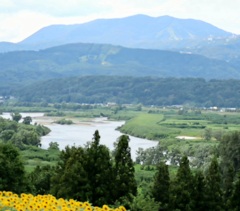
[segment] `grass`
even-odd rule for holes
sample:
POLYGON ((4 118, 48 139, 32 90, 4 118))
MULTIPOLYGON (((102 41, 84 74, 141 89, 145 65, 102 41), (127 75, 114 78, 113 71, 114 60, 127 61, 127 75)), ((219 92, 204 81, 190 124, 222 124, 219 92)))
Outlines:
POLYGON ((196 114, 192 111, 179 115, 177 110, 165 110, 161 109, 158 113, 154 113, 140 112, 134 117, 125 124, 120 130, 131 135, 154 140, 160 140, 164 138, 171 137, 175 137, 179 135, 185 136, 189 136, 202 137, 206 128, 212 129, 212 131, 220 131, 224 132, 231 131, 239 129, 240 121, 240 113, 231 113, 229 114, 217 112, 211 112, 213 111, 205 112, 205 111, 201 114, 196 114))
POLYGON ((20 151, 22 158, 23 159, 25 168, 27 172, 30 172, 34 170, 36 166, 38 166, 51 165, 51 166, 56 164, 58 160, 58 157, 60 153, 60 151, 56 150, 47 150, 36 147, 30 147, 26 149, 21 151, 20 151))
POLYGON ((162 121, 163 121, 164 116, 161 114, 154 114, 144 113, 140 113, 140 114, 130 120, 126 122, 126 124, 121 127, 120 130, 122 132, 135 136, 143 138, 145 138, 153 140, 159 139, 167 136, 168 132, 161 130, 161 126, 158 123, 162 121))

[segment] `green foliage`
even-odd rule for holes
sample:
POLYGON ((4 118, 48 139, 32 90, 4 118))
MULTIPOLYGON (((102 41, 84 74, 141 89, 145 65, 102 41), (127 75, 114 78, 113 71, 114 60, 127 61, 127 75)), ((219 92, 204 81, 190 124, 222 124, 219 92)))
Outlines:
POLYGON ((157 171, 154 178, 154 181, 152 189, 152 195, 155 200, 156 201, 160 203, 160 209, 165 210, 166 210, 169 205, 170 184, 170 178, 169 174, 168 167, 165 163, 161 162, 157 167, 157 171))
POLYGON ((113 166, 111 160, 109 149, 105 146, 104 145, 100 145, 100 136, 98 131, 96 130, 94 134, 93 140, 86 150, 86 162, 85 167, 86 171, 88 174, 88 181, 89 185, 87 190, 89 193, 89 199, 92 203, 96 205, 101 206, 104 204, 115 203, 114 199, 111 195, 114 183, 113 170, 113 166))
POLYGON ((59 150, 59 144, 56 142, 51 142, 50 141, 48 150, 59 150))
POLYGON ((221 178, 219 165, 216 157, 214 157, 210 165, 206 175, 206 180, 207 192, 206 194, 207 198, 206 202, 207 210, 224 210, 223 197, 223 193, 221 187, 221 178))
POLYGON ((59 198, 63 197, 68 199, 73 198, 77 200, 83 200, 83 201, 87 200, 90 193, 87 192, 88 185, 89 185, 86 171, 84 168, 84 164, 86 160, 86 155, 83 148, 80 147, 76 148, 75 146, 71 147, 67 147, 60 153, 60 159, 58 163, 54 175, 53 173, 51 192, 54 195, 59 198))
POLYGON ((20 156, 19 152, 16 147, 10 144, 4 144, 0 143, 0 190, 11 191, 16 193, 20 193, 23 191, 26 184, 25 177, 25 173, 23 163, 20 156))
POLYGON ((57 165, 56 170, 52 179, 52 184, 51 193, 57 196, 57 197, 72 198, 91 201, 95 205, 101 206, 109 203, 114 204, 121 203, 125 203, 129 206, 135 195, 136 195, 137 187, 134 175, 134 167, 133 162, 131 159, 130 149, 128 145, 128 136, 120 137, 115 152, 114 167, 111 159, 109 149, 105 146, 100 144, 100 136, 97 130, 95 131, 93 139, 85 148, 79 147, 67 147, 61 152, 59 161, 57 165))
POLYGON ((38 166, 27 176, 28 180, 31 191, 34 195, 41 194, 41 195, 48 194, 50 193, 51 185, 51 179, 54 174, 54 168, 48 165, 44 166, 38 166))
POLYGON ((121 203, 126 203, 124 206, 129 207, 130 202, 132 202, 133 198, 133 196, 136 196, 137 192, 137 184, 135 179, 134 174, 135 171, 133 162, 131 158, 131 153, 129 145, 129 136, 125 135, 121 135, 123 136, 120 136, 115 144, 114 157, 115 162, 114 173, 115 174, 114 191, 113 196, 121 203))
POLYGON ((31 145, 32 146, 40 146, 41 144, 40 137, 49 133, 50 131, 51 130, 46 127, 41 125, 34 125, 18 123, 15 121, 0 118, 0 138, 3 142, 8 143, 8 142, 13 144, 19 148, 19 149, 23 149, 27 146, 31 145))
POLYGON ((27 124, 27 125, 31 124, 32 120, 33 119, 29 116, 27 116, 23 118, 23 124, 27 124))
POLYGON ((53 122, 59 124, 64 125, 69 125, 73 124, 73 121, 71 120, 63 119, 59 119, 61 120, 57 120, 53 122))
POLYGON ((140 193, 136 194, 138 195, 134 197, 133 201, 130 206, 130 210, 133 211, 140 211, 138 210, 145 211, 159 211, 159 206, 160 206, 158 202, 154 201, 154 199, 149 196, 150 195, 144 196, 144 194, 140 192, 140 193))
POLYGON ((230 205, 229 210, 236 211, 240 210, 240 202, 239 198, 240 190, 240 174, 238 174, 238 177, 235 183, 234 182, 233 190, 232 194, 230 198, 230 205))
POLYGON ((234 172, 234 176, 240 169, 240 158, 239 154, 240 150, 240 131, 234 131, 229 133, 224 136, 223 137, 220 142, 219 149, 220 154, 221 158, 221 167, 223 168, 223 172, 226 173, 229 166, 233 166, 234 172))
POLYGON ((170 205, 170 209, 175 210, 184 210, 186 211, 191 210, 191 196, 193 189, 192 190, 193 184, 193 178, 192 173, 189 166, 189 161, 187 157, 188 156, 183 156, 181 159, 179 168, 177 172, 176 177, 173 183, 172 182, 171 190, 170 201, 171 201, 170 205))
MULTIPOLYGON (((160 106, 179 105, 189 105, 189 104, 200 107, 209 107, 213 106, 235 108, 240 107, 240 94, 235 91, 240 89, 240 80, 215 80, 205 81, 204 79, 196 78, 162 78, 115 76, 102 76, 89 76, 66 78, 55 80, 50 80, 29 85, 25 87, 19 88, 12 93, 21 102, 43 102, 54 103, 56 109, 61 109, 65 108, 60 103, 86 103, 93 104, 113 102, 120 104, 135 104, 160 106)), ((220 123, 229 124, 231 116, 227 116, 217 120, 216 123, 220 123)), ((78 105, 71 108, 77 109, 87 107, 87 105, 78 105)), ((178 116, 186 115, 185 110, 178 110, 182 115, 178 116)), ((235 119, 239 125, 239 120, 235 119)), ((136 110, 142 107, 138 106, 136 110)))
POLYGON ((197 171, 194 176, 193 181, 193 188, 191 196, 191 204, 192 210, 200 211, 204 210, 208 210, 208 207, 206 203, 207 199, 206 185, 206 181, 204 176, 202 172, 203 171, 197 171))
POLYGON ((12 120, 17 121, 15 122, 19 122, 21 120, 22 116, 20 113, 12 113, 11 116, 12 116, 12 120))
POLYGON ((211 141, 212 135, 212 130, 210 128, 206 128, 204 131, 203 138, 204 136, 204 139, 209 141, 210 139, 211 141))

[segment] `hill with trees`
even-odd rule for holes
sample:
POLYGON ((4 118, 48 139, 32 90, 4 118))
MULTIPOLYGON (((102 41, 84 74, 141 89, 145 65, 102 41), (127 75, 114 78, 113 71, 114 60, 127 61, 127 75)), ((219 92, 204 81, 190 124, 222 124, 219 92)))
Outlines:
POLYGON ((85 76, 83 77, 75 77, 55 80, 53 79, 20 88, 11 93, 20 101, 25 102, 39 102, 60 103, 65 102, 84 103, 88 103, 92 104, 97 103, 104 103, 113 102, 121 104, 128 104, 159 105, 159 106, 188 104, 190 105, 201 106, 240 107, 240 93, 235 90, 240 90, 240 80, 212 80, 208 81, 198 78, 184 78, 180 79, 174 78, 164 78, 113 76, 85 76))
POLYGON ((0 53, 0 94, 4 95, 14 87, 18 87, 38 81, 57 78, 63 78, 72 76, 97 75, 135 76, 174 77, 181 78, 186 77, 212 79, 240 79, 240 72, 238 68, 224 61, 214 59, 210 59, 200 55, 186 54, 168 51, 158 50, 135 49, 125 48, 118 46, 95 44, 70 44, 37 51, 19 51, 4 53, 0 53))

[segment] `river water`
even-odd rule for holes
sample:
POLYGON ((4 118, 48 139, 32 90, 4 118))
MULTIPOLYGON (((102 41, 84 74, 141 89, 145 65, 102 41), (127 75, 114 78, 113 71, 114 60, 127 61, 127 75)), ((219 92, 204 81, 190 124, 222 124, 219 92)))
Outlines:
MULTIPOLYGON (((77 124, 67 125, 61 125, 53 123, 54 120, 50 117, 44 117, 42 113, 20 113, 23 117, 27 116, 31 116, 33 120, 33 123, 37 122, 38 123, 46 126, 51 129, 51 132, 47 135, 41 138, 42 148, 47 149, 50 142, 57 142, 60 149, 64 149, 67 145, 71 146, 75 145, 76 146, 84 146, 87 142, 92 141, 93 135, 96 130, 98 130, 101 137, 99 143, 105 145, 111 150, 115 149, 113 143, 123 134, 115 129, 125 123, 122 121, 109 121, 105 118, 97 118, 87 121, 81 122, 77 122, 77 124)), ((130 140, 131 154, 133 161, 136 157, 136 152, 139 147, 144 149, 156 146, 158 142, 140 138, 129 136, 130 140)), ((10 113, 2 113, 2 117, 11 119, 10 113)))

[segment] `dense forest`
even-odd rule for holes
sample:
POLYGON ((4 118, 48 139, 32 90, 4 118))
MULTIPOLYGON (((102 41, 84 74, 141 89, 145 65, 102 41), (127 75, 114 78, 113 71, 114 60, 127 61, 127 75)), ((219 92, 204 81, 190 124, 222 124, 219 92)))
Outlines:
MULTIPOLYGON (((214 153, 215 155, 206 169, 199 169, 191 168, 188 156, 182 156, 175 173, 170 173, 169 167, 163 159, 151 166, 148 166, 149 170, 155 169, 155 176, 151 180, 142 178, 140 183, 136 182, 134 163, 131 158, 129 143, 129 137, 126 135, 121 135, 115 143, 115 148, 111 153, 106 146, 100 144, 100 135, 97 129, 93 135, 93 140, 84 146, 79 146, 67 147, 60 152, 57 164, 53 166, 48 165, 42 166, 38 166, 31 172, 25 172, 24 164, 19 151, 33 144, 36 148, 35 142, 28 142, 18 146, 18 142, 4 138, 3 134, 7 133, 11 127, 20 128, 28 127, 37 129, 37 125, 33 126, 29 125, 29 122, 18 123, 19 116, 14 114, 15 121, 1 119, 0 166, 0 189, 17 193, 48 194, 52 194, 58 198, 63 197, 67 199, 88 200, 95 205, 101 206, 105 204, 111 204, 115 206, 123 205, 130 210, 135 211, 141 210, 148 211, 167 210, 171 211, 180 210, 239 210, 240 206, 239 199, 239 187, 240 183, 239 172, 240 167, 239 152, 239 148, 240 132, 232 132, 224 135, 214 153)), ((58 151, 58 147, 56 143, 52 143, 50 147, 53 150, 58 151)), ((13 137, 19 131, 13 129, 13 137)))
POLYGON ((98 103, 105 103, 112 102, 120 104, 137 104, 162 106, 175 105, 182 105, 186 104, 194 106, 211 107, 209 106, 230 107, 240 107, 240 80, 212 80, 208 81, 198 78, 184 78, 180 79, 176 78, 164 78, 142 77, 96 76, 86 76, 84 77, 79 77, 60 79, 54 79, 29 85, 11 92, 12 95, 22 102, 36 102, 59 103, 65 102, 68 103, 87 103, 91 104, 98 103))

